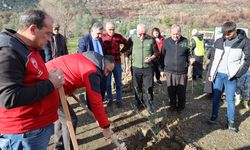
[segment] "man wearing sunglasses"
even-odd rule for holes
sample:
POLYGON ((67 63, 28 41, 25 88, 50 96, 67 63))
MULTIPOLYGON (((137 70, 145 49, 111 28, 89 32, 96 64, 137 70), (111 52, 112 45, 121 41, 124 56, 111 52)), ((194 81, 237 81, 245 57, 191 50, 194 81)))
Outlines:
POLYGON ((126 59, 125 57, 126 66, 125 66, 127 71, 128 69, 128 57, 131 53, 132 56, 131 61, 132 71, 133 85, 135 93, 136 103, 137 108, 142 109, 145 105, 150 113, 154 113, 155 111, 152 104, 153 98, 153 60, 157 58, 158 54, 158 48, 155 39, 148 35, 147 32, 147 28, 145 24, 138 24, 137 27, 137 36, 133 36, 131 37, 132 43, 132 48, 130 52, 126 53, 126 59), (144 85, 145 92, 145 96, 143 96, 143 87, 144 85))
POLYGON ((220 102, 221 95, 223 91, 223 87, 224 85, 226 95, 227 105, 227 121, 228 129, 231 131, 237 132, 238 130, 234 123, 235 119, 234 117, 235 113, 235 104, 234 95, 236 88, 236 79, 240 77, 247 72, 250 62, 250 57, 249 53, 250 49, 250 44, 249 40, 246 36, 246 33, 242 30, 236 29, 236 25, 233 21, 228 21, 223 24, 222 28, 223 36, 216 41, 214 45, 215 51, 214 59, 213 60, 209 78, 208 79, 213 82, 213 95, 212 114, 208 124, 216 124, 216 120, 218 117, 220 102))

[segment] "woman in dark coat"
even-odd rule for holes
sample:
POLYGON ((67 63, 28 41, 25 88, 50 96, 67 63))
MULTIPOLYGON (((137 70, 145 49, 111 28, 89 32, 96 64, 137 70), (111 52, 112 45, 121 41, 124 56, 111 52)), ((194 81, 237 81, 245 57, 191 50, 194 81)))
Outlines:
POLYGON ((210 72, 211 67, 214 56, 215 51, 214 48, 209 48, 208 50, 207 57, 208 61, 209 59, 209 63, 207 68, 206 81, 204 85, 204 89, 203 90, 205 93, 212 94, 213 88, 213 83, 208 80, 208 79, 210 72))

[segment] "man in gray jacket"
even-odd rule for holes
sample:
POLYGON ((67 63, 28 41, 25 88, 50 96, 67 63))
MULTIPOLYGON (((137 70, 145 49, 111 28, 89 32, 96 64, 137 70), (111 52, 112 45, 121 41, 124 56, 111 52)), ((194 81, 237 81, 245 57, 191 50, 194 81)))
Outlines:
POLYGON ((216 40, 214 45, 215 49, 215 53, 210 72, 209 81, 213 81, 213 95, 212 114, 211 118, 208 122, 208 124, 215 124, 217 118, 220 105, 219 105, 222 92, 224 85, 226 95, 227 105, 227 113, 228 129, 232 131, 237 132, 238 130, 234 123, 235 108, 234 95, 236 88, 236 79, 242 76, 248 69, 250 62, 250 54, 249 56, 250 46, 249 40, 246 36, 246 33, 242 30, 236 29, 236 23, 229 21, 224 23, 222 27, 223 37, 216 40))

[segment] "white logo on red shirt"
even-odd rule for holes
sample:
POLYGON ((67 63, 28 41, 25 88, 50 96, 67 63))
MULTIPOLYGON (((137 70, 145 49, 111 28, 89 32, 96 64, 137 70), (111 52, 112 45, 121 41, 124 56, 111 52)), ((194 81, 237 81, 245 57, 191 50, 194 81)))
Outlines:
POLYGON ((44 73, 39 69, 38 64, 35 58, 33 57, 31 57, 30 60, 35 69, 38 71, 38 77, 39 77, 44 73))

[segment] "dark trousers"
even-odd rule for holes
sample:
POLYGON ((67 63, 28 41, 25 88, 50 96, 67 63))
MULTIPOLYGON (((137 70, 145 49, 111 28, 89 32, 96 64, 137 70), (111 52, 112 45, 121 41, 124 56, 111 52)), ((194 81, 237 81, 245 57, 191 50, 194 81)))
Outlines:
POLYGON ((155 61, 153 64, 154 76, 155 74, 156 80, 160 80, 160 73, 158 65, 158 61, 155 61))
POLYGON ((151 101, 153 101, 153 68, 151 67, 146 68, 142 68, 132 67, 133 73, 132 71, 133 85, 135 94, 136 102, 137 102, 136 105, 138 106, 143 104, 141 103, 145 103, 147 106, 151 104, 151 101), (145 96, 143 99, 143 86, 145 90, 145 96))
POLYGON ((176 108, 183 109, 185 108, 186 96, 187 77, 187 75, 185 74, 174 74, 166 72, 167 84, 167 88, 170 101, 169 105, 172 107, 176 108))
POLYGON ((203 70, 203 56, 195 56, 195 61, 193 65, 193 75, 194 77, 198 76, 202 76, 203 70))
POLYGON ((181 109, 185 108, 186 96, 186 87, 183 85, 179 85, 175 86, 170 86, 167 88, 169 97, 170 99, 170 103, 169 103, 171 107, 181 108, 181 109), (178 98, 178 103, 177 101, 178 98))
MULTIPOLYGON (((58 112, 59 118, 55 123, 54 132, 55 142, 54 140, 55 145, 54 149, 57 150, 73 150, 73 146, 71 141, 70 136, 66 122, 66 120, 61 103, 59 106, 58 112)), ((68 105, 69 110, 71 117, 74 129, 76 132, 77 122, 78 120, 76 115, 71 106, 67 103, 68 105)))

